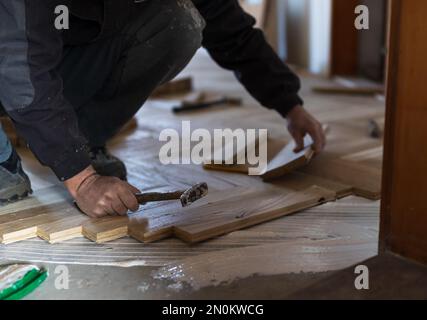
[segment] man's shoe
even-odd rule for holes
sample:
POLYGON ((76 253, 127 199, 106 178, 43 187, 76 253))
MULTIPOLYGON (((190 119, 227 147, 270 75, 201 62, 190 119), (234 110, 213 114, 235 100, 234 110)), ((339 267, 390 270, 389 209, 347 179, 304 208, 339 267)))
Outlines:
POLYGON ((32 193, 31 185, 30 181, 28 177, 25 173, 22 168, 21 162, 19 159, 17 165, 15 172, 10 171, 7 169, 0 165, 0 205, 6 204, 20 200, 26 197, 32 193))
POLYGON ((109 153, 105 147, 98 147, 90 149, 90 156, 92 161, 92 165, 98 174, 104 176, 113 176, 125 181, 127 180, 127 172, 125 164, 121 160, 114 156, 109 153))

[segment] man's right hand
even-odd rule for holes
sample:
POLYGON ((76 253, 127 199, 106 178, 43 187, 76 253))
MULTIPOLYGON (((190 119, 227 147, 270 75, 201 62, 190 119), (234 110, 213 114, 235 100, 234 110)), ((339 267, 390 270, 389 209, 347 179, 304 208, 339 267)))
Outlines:
POLYGON ((139 206, 135 194, 140 192, 139 190, 126 182, 114 177, 106 177, 98 175, 91 166, 79 174, 64 183, 76 201, 79 208, 90 217, 97 218, 109 215, 126 215, 129 210, 134 212, 138 210, 139 206))

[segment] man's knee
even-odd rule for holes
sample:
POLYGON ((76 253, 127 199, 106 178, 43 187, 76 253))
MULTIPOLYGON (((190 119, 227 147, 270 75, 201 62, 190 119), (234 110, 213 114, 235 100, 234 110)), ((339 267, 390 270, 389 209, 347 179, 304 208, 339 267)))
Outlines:
POLYGON ((119 74, 123 85, 132 84, 139 79, 146 79, 148 74, 155 85, 170 80, 180 72, 188 63, 202 44, 202 35, 205 23, 198 11, 194 6, 191 0, 152 0, 145 2, 133 16, 132 20, 128 24, 123 34, 128 35, 126 43, 126 57, 123 61, 124 65, 120 67, 119 74), (124 69, 124 73, 120 72, 124 69))
POLYGON ((169 51, 172 57, 176 63, 187 63, 201 46, 203 37, 202 34, 206 23, 198 11, 194 6, 191 0, 161 0, 164 4, 163 9, 169 20, 167 28, 164 33, 165 46, 169 51))

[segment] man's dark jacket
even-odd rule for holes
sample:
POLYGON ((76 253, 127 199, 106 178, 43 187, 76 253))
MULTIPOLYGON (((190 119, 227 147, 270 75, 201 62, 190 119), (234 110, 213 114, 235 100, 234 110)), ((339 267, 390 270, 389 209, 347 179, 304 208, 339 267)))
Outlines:
MULTIPOLYGON (((65 180, 80 172, 91 163, 87 153, 86 140, 80 133, 74 109, 63 95, 62 80, 56 69, 61 60, 63 45, 87 43, 110 35, 127 21, 130 0, 0 0, 0 101, 7 113, 14 121, 18 130, 42 164, 49 166, 61 180, 65 180), (68 5, 72 14, 70 30, 65 33, 54 29, 55 9, 57 5, 68 5), (82 21, 96 21, 87 25, 80 23, 73 30, 73 18, 82 21)), ((284 116, 293 106, 303 103, 298 95, 300 84, 298 77, 285 66, 267 43, 261 31, 254 28, 255 20, 243 11, 236 0, 192 0, 207 23, 204 33, 203 45, 218 64, 227 69, 234 71, 238 79, 259 102, 266 107, 274 109, 284 116)))

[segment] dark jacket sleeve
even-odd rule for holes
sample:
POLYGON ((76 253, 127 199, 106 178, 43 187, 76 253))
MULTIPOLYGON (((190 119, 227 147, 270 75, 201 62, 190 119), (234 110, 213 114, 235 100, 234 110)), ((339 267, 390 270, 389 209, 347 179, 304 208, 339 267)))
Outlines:
POLYGON ((1 0, 0 5, 0 99, 6 111, 14 122, 19 133, 25 138, 31 149, 43 165, 50 167, 61 180, 65 180, 80 172, 91 163, 87 153, 86 142, 80 133, 76 116, 72 107, 64 98, 62 92, 62 80, 55 70, 61 59, 62 51, 62 42, 60 32, 54 28, 54 9, 58 1, 54 0, 1 0))
POLYGON ((278 111, 281 115, 286 116, 292 107, 303 103, 302 99, 297 95, 300 88, 300 80, 280 59, 267 42, 261 30, 254 28, 255 19, 244 12, 237 0, 192 0, 206 21, 206 27, 204 31, 204 40, 203 44, 215 61, 224 68, 234 71, 238 79, 252 95, 264 106, 278 111))

